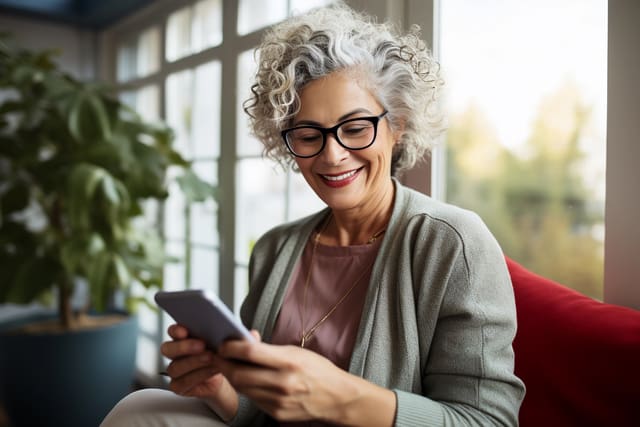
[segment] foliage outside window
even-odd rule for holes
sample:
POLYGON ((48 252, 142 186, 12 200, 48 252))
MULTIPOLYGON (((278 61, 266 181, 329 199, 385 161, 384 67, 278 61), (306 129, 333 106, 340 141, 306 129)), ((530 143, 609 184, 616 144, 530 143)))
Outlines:
POLYGON ((442 63, 449 90, 449 129, 446 145, 446 200, 480 213, 500 243, 506 255, 522 263, 539 274, 545 275, 597 299, 602 299, 604 227, 604 182, 607 4, 601 0, 568 2, 560 9, 553 0, 511 4, 492 2, 480 4, 466 0, 442 1, 442 63))

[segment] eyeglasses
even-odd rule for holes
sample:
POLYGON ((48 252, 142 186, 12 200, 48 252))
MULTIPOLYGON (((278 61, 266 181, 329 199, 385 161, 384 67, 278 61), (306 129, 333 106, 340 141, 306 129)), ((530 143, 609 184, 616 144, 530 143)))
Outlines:
POLYGON ((372 145, 375 140, 377 133, 377 127, 379 122, 388 112, 386 110, 377 116, 361 117, 345 120, 330 128, 325 128, 317 126, 307 125, 286 129, 280 132, 288 149, 294 156, 302 158, 309 158, 318 155, 325 147, 328 134, 333 134, 337 142, 343 147, 350 150, 360 150, 365 149, 372 145))

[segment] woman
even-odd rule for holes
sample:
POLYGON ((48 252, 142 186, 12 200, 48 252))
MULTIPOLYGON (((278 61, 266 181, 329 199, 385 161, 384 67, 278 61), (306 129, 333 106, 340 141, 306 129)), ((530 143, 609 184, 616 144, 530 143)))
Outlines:
POLYGON ((267 155, 297 168, 328 208, 315 215, 272 229, 256 243, 250 262, 250 290, 241 310, 243 321, 262 334, 262 342, 229 341, 215 354, 205 350, 202 341, 187 338, 187 330, 175 324, 168 329, 173 340, 162 345, 162 353, 172 361, 168 367, 173 393, 198 399, 185 399, 159 391, 135 393, 117 406, 104 425, 127 419, 134 425, 161 425, 157 421, 216 426, 213 413, 229 425, 268 425, 272 424, 391 426, 515 425, 525 386, 514 376, 512 342, 515 332, 515 310, 511 284, 499 246, 478 217, 405 188, 392 176, 413 166, 440 130, 435 101, 441 83, 437 65, 414 32, 403 37, 340 4, 293 18, 271 29, 260 48, 259 69, 246 107, 255 134, 265 145, 267 155))

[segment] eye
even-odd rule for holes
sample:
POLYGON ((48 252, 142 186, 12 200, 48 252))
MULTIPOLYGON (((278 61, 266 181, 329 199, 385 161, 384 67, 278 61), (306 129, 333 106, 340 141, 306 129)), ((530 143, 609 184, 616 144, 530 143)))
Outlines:
POLYGON ((340 129, 341 133, 347 136, 352 137, 356 137, 362 135, 368 134, 373 127, 373 125, 371 122, 364 120, 356 121, 345 123, 340 129))
POLYGON ((311 128, 298 128, 300 129, 295 129, 290 132, 290 135, 292 142, 310 144, 320 142, 322 141, 322 133, 315 129, 311 128))

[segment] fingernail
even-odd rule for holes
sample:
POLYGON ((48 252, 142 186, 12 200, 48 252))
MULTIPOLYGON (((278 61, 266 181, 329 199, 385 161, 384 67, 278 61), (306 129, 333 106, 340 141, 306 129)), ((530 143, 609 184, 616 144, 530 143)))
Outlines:
POLYGON ((192 348, 195 352, 196 351, 204 350, 204 343, 200 342, 201 341, 197 341, 192 344, 192 348))

